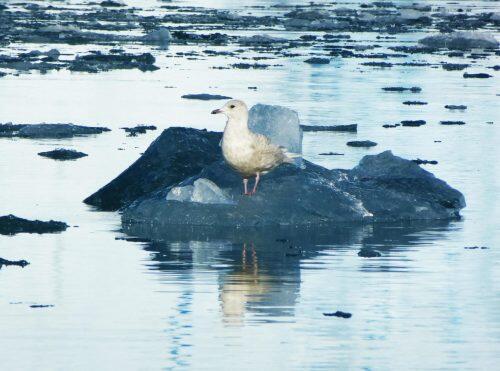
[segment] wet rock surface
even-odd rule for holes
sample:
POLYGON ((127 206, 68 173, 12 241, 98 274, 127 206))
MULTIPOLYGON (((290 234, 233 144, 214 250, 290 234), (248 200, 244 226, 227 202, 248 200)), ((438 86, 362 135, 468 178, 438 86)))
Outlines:
POLYGON ((129 54, 104 54, 101 52, 94 52, 89 54, 77 56, 73 62, 69 65, 69 70, 74 71, 95 73, 105 71, 120 69, 134 69, 136 68, 144 72, 157 70, 160 67, 155 66, 155 57, 149 53, 144 53, 139 55, 129 54))
POLYGON ((369 140, 365 140, 361 141, 350 141, 346 143, 348 146, 353 147, 363 147, 367 148, 369 147, 373 147, 377 145, 377 143, 369 140))
POLYGON ((231 97, 222 95, 212 94, 202 93, 204 94, 187 94, 182 96, 182 98, 186 99, 201 100, 225 100, 232 99, 231 97))
POLYGON ((408 92, 417 93, 421 92, 422 89, 419 87, 383 87, 382 90, 389 92, 408 92))
POLYGON ((134 127, 126 127, 122 128, 128 135, 130 137, 134 137, 138 135, 139 134, 144 134, 148 132, 146 131, 152 131, 157 130, 157 127, 153 125, 138 125, 134 127))
POLYGON ((418 106, 425 105, 429 104, 427 102, 417 101, 404 101, 403 104, 406 105, 416 105, 418 106))
POLYGON ((467 72, 463 74, 464 79, 465 78, 476 78, 481 79, 494 77, 492 75, 485 73, 467 73, 467 72))
POLYGON ((302 130, 305 132, 318 132, 322 131, 341 132, 357 132, 357 124, 349 124, 347 125, 301 125, 302 130))
POLYGON ((425 165, 429 164, 434 165, 438 164, 438 161, 434 160, 430 160, 414 159, 416 160, 411 160, 415 163, 419 165, 425 165))
POLYGON ((30 263, 25 260, 21 260, 13 261, 1 258, 0 259, 0 268, 1 270, 2 266, 11 266, 11 265, 15 266, 19 266, 23 268, 30 263))
POLYGON ((198 173, 206 166, 221 158, 219 143, 222 137, 221 133, 208 132, 203 130, 180 128, 169 128, 164 131, 149 147, 142 156, 114 180, 83 201, 104 210, 117 210, 142 196, 159 188, 170 186, 198 173))
POLYGON ((322 153, 319 153, 319 155, 328 156, 341 156, 345 155, 343 153, 331 152, 326 152, 322 153))
POLYGON ((89 156, 85 153, 74 150, 61 148, 60 149, 56 149, 51 151, 41 152, 38 153, 39 156, 50 158, 52 159, 64 161, 65 160, 75 160, 84 157, 89 156))
POLYGON ((465 105, 445 105, 445 108, 451 110, 466 110, 467 108, 467 106, 465 105))
POLYGON ((378 251, 374 249, 367 247, 363 247, 357 254, 358 256, 366 258, 380 257, 381 255, 382 254, 378 251))
POLYGON ((424 125, 426 125, 426 121, 424 120, 402 120, 401 123, 402 126, 409 127, 418 127, 424 125))
POLYGON ((356 222, 456 218, 465 204, 463 195, 411 161, 400 158, 387 151, 377 155, 365 156, 358 166, 351 170, 329 170, 306 161, 300 167, 290 164, 283 165, 263 177, 257 195, 250 197, 242 195, 242 180, 221 158, 219 143, 222 134, 190 129, 172 128, 164 131, 139 160, 117 178, 84 202, 106 209, 115 209, 123 207, 122 223, 161 223, 174 225, 239 226, 292 225, 313 225, 340 222, 356 222), (210 189, 200 189, 199 200, 205 200, 212 197, 209 193, 223 195, 221 202, 198 202, 193 200, 195 187, 201 182, 210 184, 210 189))
POLYGON ((347 312, 339 311, 335 311, 337 312, 327 313, 323 313, 324 316, 329 317, 336 317, 343 318, 347 319, 352 317, 352 314, 347 312))
POLYGON ((12 235, 20 233, 35 233, 39 234, 48 233, 53 233, 65 231, 69 226, 64 222, 49 220, 51 221, 29 220, 25 219, 11 215, 4 216, 0 216, 0 234, 7 235, 12 235))
POLYGON ((306 63, 315 65, 328 64, 330 63, 330 60, 328 58, 312 57, 314 58, 310 58, 304 61, 306 63))
POLYGON ((46 139, 69 138, 77 136, 94 135, 110 131, 110 129, 103 127, 93 127, 68 124, 35 124, 31 125, 27 124, 17 124, 8 123, 4 124, 0 124, 0 137, 16 137, 32 139, 46 139))

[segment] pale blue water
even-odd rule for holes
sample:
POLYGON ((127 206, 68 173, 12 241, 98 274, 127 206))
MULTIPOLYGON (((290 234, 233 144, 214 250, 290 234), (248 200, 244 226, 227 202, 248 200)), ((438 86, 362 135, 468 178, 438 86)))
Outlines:
MULTIPOLYGON (((0 81, 0 121, 21 123, 62 122, 109 126, 114 131, 93 137, 64 140, 40 140, 0 139, 0 215, 12 213, 27 218, 64 220, 73 227, 61 234, 0 236, 0 258, 25 259, 32 263, 25 268, 3 267, 0 271, 0 370, 173 369, 496 369, 500 359, 500 252, 500 200, 498 72, 484 68, 500 63, 498 56, 479 61, 468 72, 487 72, 495 76, 488 80, 462 79, 462 72, 428 67, 394 67, 386 70, 359 65, 367 59, 334 59, 330 65, 311 66, 302 62, 306 56, 291 59, 279 58, 263 62, 284 65, 266 70, 219 70, 210 68, 242 61, 236 58, 205 58, 197 61, 171 57, 178 51, 205 50, 207 46, 171 46, 168 51, 152 50, 162 68, 154 73, 116 71, 94 75, 64 72, 3 77, 0 81), (329 168, 354 166, 362 156, 390 149, 400 157, 439 160, 439 165, 425 167, 464 193, 467 202, 462 221, 409 226, 381 225, 292 234, 287 231, 259 232, 172 233, 168 231, 131 231, 163 241, 150 244, 121 241, 119 213, 96 212, 80 202, 131 164, 163 129, 175 125, 222 130, 224 119, 208 114, 221 103, 181 100, 183 93, 221 93, 253 103, 282 104, 298 111, 303 124, 358 123, 358 133, 305 133, 304 157, 329 168), (90 155, 75 162, 57 162, 37 156, 39 152, 57 147, 75 148, 90 155), (118 128, 138 124, 156 124, 160 130, 130 139, 118 128), (405 119, 426 119, 426 127, 383 129, 381 125, 405 119), (383 93, 383 86, 420 86, 421 94, 383 93), (378 146, 368 150, 348 147, 344 143, 354 139, 378 141, 378 146), (365 259, 356 256, 362 246, 373 246, 382 252, 381 258, 365 259), (467 104, 468 110, 454 113, 443 108, 445 104, 467 104), (466 120, 464 127, 439 126, 440 120, 466 120), (350 319, 322 316, 337 310, 353 313, 350 319), (403 100, 424 100, 427 106, 404 106, 403 100), (51 308, 31 309, 34 303, 55 305, 51 308), (319 156, 329 151, 342 152, 345 156, 319 156), (465 250, 471 245, 488 246, 486 250, 465 250), (292 242, 281 244, 275 239, 286 237, 292 242)), ((185 1, 176 4, 242 9, 235 2, 185 1)), ((420 39, 422 33, 402 34, 386 45, 420 39)), ((443 56, 416 55, 407 60, 451 61, 443 56)), ((351 34, 364 45, 375 41, 376 34, 351 34)), ((95 47, 55 45, 62 52, 84 51, 95 47)), ((305 33, 276 30, 265 32, 294 39, 305 33)), ((25 50, 50 49, 53 45, 14 45, 25 50)), ((474 2, 479 9, 491 9, 493 2, 474 2)), ((130 45, 128 50, 151 51, 148 46, 130 45)), ((141 1, 155 12, 159 3, 141 1)), ((208 48, 235 50, 238 46, 208 48)))

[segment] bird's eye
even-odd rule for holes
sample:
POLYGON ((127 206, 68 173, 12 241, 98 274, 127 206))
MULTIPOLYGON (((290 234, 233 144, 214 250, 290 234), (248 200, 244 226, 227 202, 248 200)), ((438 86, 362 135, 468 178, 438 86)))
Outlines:
POLYGON ((235 108, 235 105, 230 105, 231 110, 232 109, 235 108))

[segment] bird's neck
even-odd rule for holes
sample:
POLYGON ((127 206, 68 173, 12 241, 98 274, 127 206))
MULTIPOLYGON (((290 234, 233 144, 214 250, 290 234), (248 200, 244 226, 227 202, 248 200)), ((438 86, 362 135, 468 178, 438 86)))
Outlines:
POLYGON ((244 115, 244 116, 236 118, 232 117, 228 118, 224 132, 229 133, 236 132, 243 135, 249 133, 248 124, 248 115, 244 115))

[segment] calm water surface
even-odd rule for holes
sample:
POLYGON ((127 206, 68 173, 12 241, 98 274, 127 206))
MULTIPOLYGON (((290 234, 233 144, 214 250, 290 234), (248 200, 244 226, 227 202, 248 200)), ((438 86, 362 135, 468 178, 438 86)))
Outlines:
MULTIPOLYGON (((0 236, 0 258, 25 259, 32 263, 25 268, 3 267, 0 271, 0 370, 175 369, 485 369, 497 369, 500 361, 500 201, 500 121, 498 73, 484 68, 500 63, 498 57, 479 61, 468 72, 487 72, 495 76, 488 80, 462 79, 462 72, 429 67, 397 67, 382 69, 361 66, 359 59, 334 59, 330 65, 311 66, 302 62, 305 57, 269 61, 283 66, 262 70, 220 70, 211 68, 241 61, 233 57, 191 60, 171 57, 179 51, 205 50, 206 46, 171 46, 169 50, 152 50, 162 68, 156 72, 118 71, 94 75, 62 72, 4 77, 0 82, 0 122, 30 123, 59 122, 109 126, 113 131, 98 136, 65 140, 0 139, 0 215, 12 213, 27 218, 64 220, 73 227, 61 234, 0 236), (138 228, 122 231, 119 214, 96 211, 80 202, 135 161, 162 129, 175 125, 222 130, 225 121, 208 113, 221 103, 181 100, 180 95, 201 92, 230 95, 254 103, 280 104, 298 110, 302 123, 323 124, 358 123, 358 133, 305 133, 304 154, 307 159, 330 168, 351 168, 365 155, 389 149, 404 158, 438 160, 439 165, 425 167, 464 193, 468 205, 460 222, 403 225, 339 226, 326 230, 295 231, 179 230, 138 228), (59 162, 37 156, 38 152, 58 147, 73 148, 90 154, 75 162, 59 162), (119 128, 137 124, 156 124, 160 130, 129 139, 119 128), (384 129, 380 126, 406 119, 426 119, 425 127, 384 129), (382 93, 383 86, 420 86, 421 94, 382 93), (369 149, 346 147, 345 142, 354 139, 376 141, 379 146, 369 149), (375 247, 383 256, 367 260, 356 256, 360 247, 375 247), (151 243, 116 240, 127 234, 154 239, 151 243), (467 104, 468 110, 454 113, 443 108, 445 104, 467 104), (350 319, 322 316, 337 310, 353 313, 350 319), (440 120, 462 120, 468 123, 460 127, 438 125, 440 120), (403 106, 405 100, 428 101, 426 106, 403 106), (344 152, 344 156, 319 156, 319 152, 344 152), (55 307, 32 309, 30 304, 49 304, 55 307), (486 246, 490 249, 466 250, 464 246, 486 246)), ((182 1, 178 3, 227 8, 230 2, 182 1)), ((440 56, 417 55, 407 59, 438 63, 450 59, 440 56)), ((422 34, 403 34, 389 44, 416 41, 422 34)), ((362 44, 373 43, 377 34, 352 34, 362 44)), ((15 45, 21 50, 50 49, 53 45, 15 45)), ((298 38, 302 33, 268 31, 271 35, 298 38)), ((128 51, 146 51, 144 46, 130 45, 128 51)), ((154 12, 160 3, 142 1, 154 12)), ((56 45, 61 50, 73 51, 73 46, 56 45)), ((477 2, 478 6, 491 7, 491 2, 477 2)))

